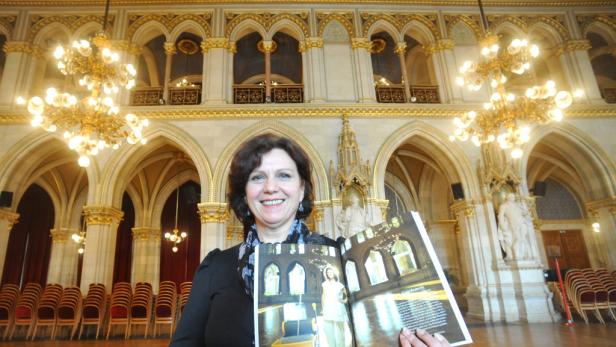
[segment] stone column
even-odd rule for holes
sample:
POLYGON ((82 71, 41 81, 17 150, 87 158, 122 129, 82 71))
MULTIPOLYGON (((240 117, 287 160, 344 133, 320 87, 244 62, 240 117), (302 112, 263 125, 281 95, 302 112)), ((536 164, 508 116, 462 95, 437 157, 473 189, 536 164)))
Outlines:
POLYGON ((358 85, 356 89, 358 90, 359 102, 366 103, 372 103, 376 102, 376 91, 375 91, 371 57, 370 52, 372 46, 371 41, 367 38, 353 38, 351 44, 353 49, 354 67, 356 78, 358 85))
POLYGON ((310 37, 300 44, 300 51, 305 59, 303 63, 307 78, 304 79, 304 88, 310 87, 309 93, 305 93, 305 95, 309 95, 310 99, 305 101, 313 103, 325 102, 326 98, 325 67, 324 62, 323 39, 319 37, 310 37))
POLYGON ((226 80, 229 81, 225 91, 226 93, 225 98, 228 103, 234 103, 234 98, 233 87, 235 82, 234 79, 234 73, 233 69, 234 59, 234 55, 237 51, 236 42, 229 42, 228 49, 226 69, 226 80))
POLYGON ((165 71, 163 87, 164 88, 163 93, 163 98, 168 105, 170 101, 168 98, 169 96, 169 90, 170 84, 172 63, 173 55, 175 55, 177 51, 174 42, 165 42, 164 45, 165 55, 166 53, 165 71))
POLYGON ((274 41, 266 41, 262 41, 263 45, 263 50, 265 57, 265 79, 264 83, 265 83, 266 102, 272 102, 271 91, 271 55, 274 45, 274 41))
POLYGON ((600 253, 599 259, 601 267, 605 267, 616 271, 616 252, 613 250, 616 244, 616 199, 612 198, 607 199, 593 201, 586 204, 589 218, 589 229, 593 231, 600 253), (592 226, 593 223, 599 223, 599 228, 595 230, 592 226))
POLYGON ((0 81, 0 104, 2 105, 13 104, 15 100, 20 94, 24 93, 22 80, 26 70, 28 55, 31 49, 30 45, 28 43, 19 41, 7 41, 5 44, 3 49, 6 54, 6 58, 2 78, 0 81))
POLYGON ((19 214, 9 211, 5 209, 0 209, 0 278, 2 278, 2 274, 4 267, 6 255, 8 247, 8 243, 11 229, 17 223, 19 218, 19 214))
POLYGON ((47 283, 58 283, 65 287, 75 285, 77 277, 76 274, 79 254, 78 253, 78 247, 80 246, 71 239, 72 234, 78 231, 74 229, 63 228, 51 229, 50 232, 52 239, 52 246, 48 270, 47 283))
POLYGON ((584 91, 586 100, 591 103, 601 104, 605 103, 602 98, 591 62, 587 51, 592 47, 588 40, 570 40, 561 45, 558 49, 556 54, 560 56, 561 63, 565 69, 569 70, 570 74, 570 87, 574 90, 579 88, 584 91))
POLYGON ((400 64, 401 72, 401 81, 404 86, 405 98, 406 102, 411 102, 410 83, 408 80, 408 74, 406 64, 406 59, 405 54, 407 46, 405 42, 397 42, 394 51, 398 55, 400 64))
POLYGON ((456 65, 456 60, 453 52, 454 42, 450 39, 439 39, 438 41, 425 47, 426 54, 430 55, 432 58, 436 76, 438 83, 438 87, 441 103, 448 101, 455 103, 460 103, 462 100, 461 88, 455 84, 456 77, 459 75, 456 65))
POLYGON ((84 211, 87 226, 86 241, 86 245, 83 257, 83 264, 81 280, 81 291, 86 293, 90 283, 101 283, 105 285, 109 293, 112 288, 114 262, 117 232, 117 229, 123 215, 122 211, 113 207, 107 206, 85 206, 84 211))
POLYGON ((199 212, 202 225, 201 230, 201 240, 200 255, 202 260, 211 250, 218 248, 223 250, 225 246, 225 226, 229 217, 229 213, 226 203, 209 202, 198 203, 199 212))
POLYGON ((226 103, 225 92, 227 88, 228 84, 232 84, 233 80, 228 78, 227 73, 227 65, 229 62, 229 42, 227 38, 223 37, 206 38, 201 44, 201 48, 203 53, 202 94, 202 104, 222 104, 226 103))
POLYGON ((160 276, 160 263, 161 241, 161 230, 148 227, 132 227, 133 247, 131 279, 131 283, 144 282, 152 283, 154 292, 157 293, 160 276))

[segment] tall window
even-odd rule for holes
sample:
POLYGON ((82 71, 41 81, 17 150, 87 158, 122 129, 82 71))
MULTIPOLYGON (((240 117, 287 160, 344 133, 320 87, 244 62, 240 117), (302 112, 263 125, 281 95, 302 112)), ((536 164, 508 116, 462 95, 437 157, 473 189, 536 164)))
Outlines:
POLYGON ((274 296, 280 294, 279 288, 280 278, 279 269, 277 265, 272 263, 265 268, 264 275, 264 296, 274 296))
POLYGON ((291 295, 300 295, 305 293, 305 271, 303 267, 299 263, 295 263, 288 275, 289 279, 289 290, 291 295))
POLYGON ((417 267, 414 255, 411 246, 409 242, 404 240, 397 240, 394 244, 392 248, 391 252, 394 258, 400 276, 403 276, 409 273, 416 271, 417 267))
POLYGON ((357 274, 356 265, 354 261, 350 260, 346 262, 345 267, 345 272, 347 280, 348 287, 350 291, 351 292, 355 292, 360 290, 360 288, 357 274))
POLYGON ((383 260, 381 253, 377 251, 371 250, 368 257, 365 262, 365 268, 369 276, 370 281, 371 285, 375 285, 384 282, 388 280, 383 260))

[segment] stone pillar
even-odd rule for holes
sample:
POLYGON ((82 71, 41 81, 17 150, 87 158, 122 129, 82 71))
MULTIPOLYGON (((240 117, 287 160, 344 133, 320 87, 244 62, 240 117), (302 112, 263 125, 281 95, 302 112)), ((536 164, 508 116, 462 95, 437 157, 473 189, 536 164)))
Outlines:
POLYGON ((234 79, 234 73, 233 69, 234 59, 234 55, 237 51, 236 42, 229 42, 228 49, 226 69, 226 80, 229 82, 226 89, 226 97, 227 103, 234 103, 234 99, 233 86, 235 82, 234 79))
POLYGON ((158 293, 158 288, 160 276, 160 263, 161 241, 161 230, 147 227, 132 227, 133 247, 131 279, 131 283, 144 282, 152 283, 154 292, 158 293))
POLYGON ((560 56, 562 66, 570 71, 570 85, 573 90, 580 88, 584 91, 586 100, 591 103, 600 104, 606 103, 602 98, 591 62, 587 51, 592 47, 589 40, 570 40, 561 45, 558 49, 556 54, 560 56))
POLYGON ((460 103, 462 100, 461 88, 455 84, 456 77, 459 75, 456 65, 456 60, 453 51, 454 44, 453 40, 447 39, 439 39, 438 41, 425 47, 426 54, 430 55, 432 58, 436 76, 438 83, 438 87, 441 103, 447 101, 455 103, 460 103))
POLYGON ((86 293, 90 283, 101 283, 105 285, 109 293, 112 288, 113 272, 117 232, 117 229, 123 215, 122 211, 113 207, 107 206, 85 206, 84 211, 87 226, 86 241, 86 245, 83 257, 83 264, 81 280, 81 291, 86 293))
POLYGON ((406 64, 406 59, 405 54, 407 46, 405 42, 397 42, 394 51, 398 55, 400 64, 401 72, 401 83, 404 85, 405 97, 406 102, 411 102, 410 83, 408 80, 408 74, 406 64))
POLYGON ((325 102, 326 96, 325 67, 324 62, 323 39, 319 37, 310 37, 300 44, 300 51, 304 59, 303 64, 306 77, 304 80, 304 85, 305 89, 310 88, 308 93, 305 92, 305 95, 309 96, 308 102, 315 103, 325 102))
POLYGON ((224 37, 206 38, 201 44, 201 48, 203 53, 202 94, 202 104, 222 104, 226 103, 225 92, 227 88, 228 84, 232 84, 233 78, 229 79, 227 75, 227 64, 229 64, 229 50, 230 45, 228 39, 224 37))
POLYGON ((353 49, 354 67, 356 77, 359 100, 357 101, 364 103, 372 103, 376 102, 376 91, 375 91, 371 57, 370 52, 372 46, 371 41, 367 38, 353 38, 351 44, 353 49))
POLYGON ((177 51, 174 42, 165 42, 164 45, 165 55, 166 53, 165 71, 163 87, 163 98, 168 105, 171 100, 168 100, 171 75, 171 72, 173 55, 175 55, 177 51))
POLYGON ((0 81, 0 104, 6 105, 14 103, 15 100, 23 91, 19 89, 20 80, 24 74, 29 46, 26 42, 14 41, 7 41, 5 44, 3 49, 6 54, 6 58, 2 78, 0 81))
POLYGON ((599 260, 600 262, 599 266, 607 268, 611 270, 616 270, 616 252, 613 251, 616 246, 616 200, 612 198, 587 203, 586 207, 588 211, 589 221, 589 229, 592 230, 600 252, 599 260), (599 227, 598 231, 592 228, 592 223, 599 223, 599 227))
POLYGON ((79 256, 78 251, 79 245, 71 239, 72 234, 78 231, 74 229, 62 228, 52 229, 50 231, 52 239, 52 246, 48 270, 47 283, 58 283, 65 287, 67 286, 76 285, 78 258, 79 256))
POLYGON ((0 279, 2 278, 2 274, 4 267, 6 255, 8 247, 8 243, 11 229, 17 223, 19 218, 19 214, 9 211, 5 209, 0 209, 0 279))
POLYGON ((274 47, 274 41, 262 41, 263 45, 263 52, 265 56, 265 94, 266 102, 272 102, 271 91, 271 54, 274 47))
POLYGON ((201 236, 200 259, 202 259, 212 250, 217 248, 224 249, 225 245, 225 226, 229 217, 229 213, 226 203, 210 202, 203 202, 198 204, 199 213, 202 225, 201 230, 201 236))

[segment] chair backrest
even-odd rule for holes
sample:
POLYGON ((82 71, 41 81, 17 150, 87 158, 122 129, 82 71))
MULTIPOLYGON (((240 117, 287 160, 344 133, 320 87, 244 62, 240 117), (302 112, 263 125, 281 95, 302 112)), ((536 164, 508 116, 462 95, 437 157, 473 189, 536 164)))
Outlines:
POLYGON ((114 286, 111 298, 110 309, 110 318, 127 318, 129 315, 132 297, 132 289, 130 283, 124 282, 117 282, 114 286))
POLYGON ((81 291, 79 287, 74 286, 72 287, 68 287, 64 289, 60 302, 58 305, 58 318, 66 320, 71 319, 75 319, 81 314, 82 296, 81 291))
POLYGON ((179 306, 180 311, 182 311, 188 300, 189 296, 192 286, 192 282, 184 282, 180 284, 180 308, 179 306))
POLYGON ((152 287, 150 283, 140 282, 135 285, 135 290, 132 297, 131 306, 131 313, 132 317, 139 317, 144 318, 150 315, 153 298, 153 294, 152 287))
POLYGON ((176 307, 177 303, 177 288, 174 281, 162 281, 159 286, 159 292, 156 298, 155 305, 155 317, 160 318, 167 318, 175 316, 176 307))
POLYGON ((11 320, 14 312, 14 308, 18 300, 20 294, 19 287, 13 284, 4 284, 0 290, 0 322, 7 322, 11 320))
POLYGON ((97 283, 93 283, 89 285, 88 292, 83 302, 82 307, 82 315, 87 319, 103 318, 105 308, 107 295, 106 292, 106 288, 104 284, 97 283))

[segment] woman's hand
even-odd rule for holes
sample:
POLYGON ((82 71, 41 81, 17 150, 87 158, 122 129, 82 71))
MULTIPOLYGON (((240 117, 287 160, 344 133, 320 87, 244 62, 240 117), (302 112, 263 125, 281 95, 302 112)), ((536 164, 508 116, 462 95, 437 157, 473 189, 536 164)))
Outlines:
POLYGON ((433 336, 424 330, 418 328, 414 334, 406 328, 403 328, 399 335, 399 343, 400 347, 450 347, 449 342, 441 335, 437 333, 433 336))

